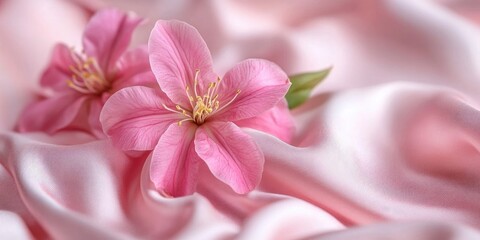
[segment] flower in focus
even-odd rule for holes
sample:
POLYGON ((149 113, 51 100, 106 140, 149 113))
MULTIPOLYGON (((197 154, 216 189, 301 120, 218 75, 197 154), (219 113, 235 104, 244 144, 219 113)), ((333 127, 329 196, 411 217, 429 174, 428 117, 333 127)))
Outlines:
POLYGON ((196 29, 185 23, 174 21, 158 21, 151 34, 149 42, 150 63, 160 89, 138 86, 123 89, 114 94, 106 103, 100 117, 105 133, 111 137, 115 144, 125 150, 153 150, 150 169, 150 177, 158 190, 172 196, 181 196, 193 193, 195 189, 199 164, 203 160, 215 177, 227 184, 237 193, 246 193, 254 189, 259 182, 263 171, 264 157, 254 140, 237 125, 264 130, 285 139, 290 135, 292 123, 284 97, 290 85, 288 77, 278 66, 266 60, 250 59, 240 63, 220 78, 213 71, 211 55, 204 41, 196 29), (272 130, 278 122, 277 128, 287 127, 284 130, 272 130))
POLYGON ((113 93, 126 86, 139 85, 145 85, 149 82, 154 82, 154 77, 151 72, 148 57, 148 52, 146 46, 137 48, 127 51, 133 31, 143 20, 114 9, 108 9, 96 13, 87 24, 83 38, 83 51, 79 53, 63 44, 59 44, 55 46, 50 64, 43 73, 40 82, 42 87, 53 90, 49 96, 31 104, 24 111, 19 120, 18 130, 22 132, 35 131, 44 131, 50 134, 63 130, 81 130, 89 132, 100 138, 104 135, 99 120, 100 111, 107 98, 113 93))

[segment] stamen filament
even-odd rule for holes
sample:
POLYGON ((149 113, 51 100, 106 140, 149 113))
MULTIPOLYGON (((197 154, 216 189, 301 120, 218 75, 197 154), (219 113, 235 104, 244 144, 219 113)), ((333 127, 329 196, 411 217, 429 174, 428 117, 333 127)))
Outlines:
POLYGON ((190 121, 195 121, 193 119, 189 118, 185 119, 184 119, 180 121, 177 123, 179 127, 180 126, 181 126, 183 122, 190 121))
POLYGON ((193 110, 194 106, 193 104, 194 100, 194 99, 191 95, 189 91, 189 87, 187 85, 186 88, 186 92, 188 99, 189 97, 189 102, 193 110))
POLYGON ((95 58, 86 56, 84 52, 82 52, 82 55, 75 53, 73 48, 71 48, 70 54, 74 64, 69 66, 69 70, 73 73, 71 79, 67 80, 68 86, 81 93, 88 94, 98 94, 108 90, 110 86, 110 82, 106 79, 104 74, 98 63, 95 58))
POLYGON ((174 113, 184 114, 182 112, 172 109, 168 107, 164 104, 161 105, 165 108, 165 109, 174 113))
POLYGON ((77 65, 77 66, 81 66, 82 62, 82 61, 79 56, 75 53, 73 46, 71 49, 70 47, 70 54, 72 58, 77 65))
POLYGON ((211 94, 212 96, 216 94, 217 96, 218 94, 218 85, 219 87, 222 80, 220 77, 217 77, 215 84, 215 87, 214 92, 213 90, 211 94))
POLYGON ((194 83, 193 90, 191 93, 189 86, 185 86, 185 91, 192 109, 191 111, 188 111, 181 106, 176 104, 175 109, 170 108, 163 104, 162 105, 165 109, 171 112, 183 115, 186 118, 184 118, 177 122, 180 127, 184 121, 191 121, 197 124, 201 124, 205 122, 209 116, 215 113, 223 110, 234 102, 240 93, 242 91, 237 90, 231 99, 225 104, 220 104, 219 100, 221 93, 219 93, 219 87, 222 79, 217 77, 216 81, 210 82, 207 88, 199 88, 199 82, 200 70, 196 69, 194 77, 194 83), (202 91, 203 95, 199 95, 200 91, 202 91))
POLYGON ((197 69, 195 73, 194 82, 194 89, 195 97, 199 96, 198 91, 197 93, 198 78, 200 72, 201 71, 197 69))
POLYGON ((74 84, 72 80, 67 80, 67 82, 68 86, 82 93, 88 94, 89 92, 89 91, 83 88, 79 87, 78 86, 74 84))
POLYGON ((221 111, 231 104, 237 97, 240 94, 241 90, 237 90, 235 95, 234 96, 227 104, 223 105, 220 109, 216 110, 216 112, 220 112, 221 111))
POLYGON ((81 72, 76 68, 72 66, 69 67, 70 71, 71 71, 76 75, 80 77, 82 77, 82 72, 81 72))
POLYGON ((76 75, 72 75, 72 76, 71 80, 72 84, 78 85, 76 86, 84 87, 85 85, 83 82, 78 80, 76 75))

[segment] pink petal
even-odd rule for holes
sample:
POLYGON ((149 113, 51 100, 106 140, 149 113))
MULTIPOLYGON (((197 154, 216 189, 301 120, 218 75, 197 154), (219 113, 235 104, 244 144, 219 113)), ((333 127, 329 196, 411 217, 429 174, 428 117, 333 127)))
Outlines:
POLYGON ((121 55, 127 48, 130 42, 132 34, 135 28, 141 23, 142 19, 125 13, 115 9, 106 9, 95 14, 88 23, 84 32, 83 45, 85 51, 88 56, 95 57, 99 61, 99 65, 108 73, 112 70, 115 65, 115 63, 121 55))
POLYGON ((191 194, 195 191, 199 159, 195 151, 193 141, 195 134, 196 125, 192 123, 187 123, 180 126, 174 124, 170 125, 161 137, 153 152, 150 170, 150 177, 158 191, 162 191, 171 196, 177 197, 191 194))
POLYGON ((189 102, 185 92, 187 85, 193 92, 195 71, 200 69, 199 91, 203 92, 204 87, 208 82, 216 80, 216 75, 213 73, 211 56, 206 44, 196 29, 185 23, 177 21, 163 21, 159 20, 156 24, 150 36, 149 43, 150 63, 161 89, 176 103, 185 106, 190 106, 189 102))
POLYGON ((41 78, 40 83, 43 87, 49 87, 54 89, 58 91, 73 90, 68 87, 67 80, 71 78, 72 74, 69 68, 75 64, 71 56, 72 52, 66 45, 62 44, 57 44, 54 48, 49 65, 43 73, 41 78))
POLYGON ((89 97, 74 93, 66 93, 60 95, 33 103, 26 107, 19 119, 17 128, 21 132, 43 131, 52 134, 65 129, 79 129, 78 118, 89 97))
POLYGON ((256 117, 241 120, 234 123, 240 127, 246 127, 256 129, 273 135, 285 142, 289 144, 292 139, 295 128, 294 124, 293 119, 289 111, 287 103, 285 99, 278 101, 276 106, 265 112, 256 117))
POLYGON ((238 127, 234 124, 230 122, 207 122, 199 127, 196 133, 195 140, 195 149, 199 157, 204 160, 215 177, 227 184, 236 192, 242 194, 247 193, 254 189, 260 182, 263 170, 264 158, 263 154, 252 138, 245 133, 238 127))
POLYGON ((98 138, 104 138, 105 136, 103 132, 101 123, 100 122, 100 113, 102 109, 103 105, 102 103, 102 99, 98 98, 90 100, 90 106, 88 118, 88 123, 89 129, 92 134, 98 138))
POLYGON ((288 90, 290 83, 287 75, 275 64, 266 60, 254 59, 249 59, 238 64, 225 75, 218 89, 220 104, 220 109, 222 104, 226 104, 233 99, 237 91, 240 90, 239 94, 233 102, 221 112, 213 116, 216 120, 227 121, 234 121, 254 117, 274 107, 284 96, 288 90))
POLYGON ((105 104, 101 113, 100 118, 104 131, 113 141, 118 146, 125 150, 153 150, 161 136, 170 124, 179 121, 180 114, 171 112, 163 108, 162 104, 172 105, 161 91, 143 86, 136 86, 122 89, 111 96, 105 104))
POLYGON ((155 86, 156 82, 155 78, 151 70, 149 60, 147 46, 142 46, 129 51, 122 55, 118 61, 117 60, 115 81, 113 83, 113 92, 123 88, 130 86, 136 86, 140 85, 145 86, 155 86))

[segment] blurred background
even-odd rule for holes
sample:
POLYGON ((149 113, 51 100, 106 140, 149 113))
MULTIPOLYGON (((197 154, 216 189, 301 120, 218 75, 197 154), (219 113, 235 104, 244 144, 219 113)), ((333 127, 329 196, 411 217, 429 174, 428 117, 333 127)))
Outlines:
POLYGON ((325 92, 395 81, 408 81, 446 85, 470 94, 478 89, 477 79, 480 75, 480 62, 478 25, 480 21, 480 2, 473 0, 414 1, 392 0, 321 0, 277 1, 273 0, 257 1, 186 0, 172 1, 150 0, 129 1, 116 0, 48 0, 42 1, 20 0, 1 0, 0 5, 0 90, 1 128, 7 129, 11 128, 19 111, 30 99, 38 84, 39 76, 49 59, 53 45, 59 41, 79 48, 83 28, 92 13, 100 8, 113 7, 134 12, 148 20, 136 33, 132 44, 146 44, 151 28, 157 19, 180 19, 197 27, 212 51, 217 72, 221 73, 240 60, 248 58, 265 58, 277 63, 289 74, 317 70, 331 66, 335 67, 330 76, 316 91, 325 92))
MULTIPOLYGON (((264 176, 258 192, 250 196, 229 195, 228 190, 212 191, 206 186, 208 202, 197 196, 202 210, 211 202, 222 211, 234 209, 233 233, 245 228, 257 234, 255 227, 242 224, 257 213, 252 206, 263 208, 279 199, 280 194, 288 201, 294 199, 302 204, 302 208, 291 207, 285 214, 305 218, 302 224, 312 222, 309 213, 322 210, 332 215, 323 224, 333 223, 334 229, 385 221, 408 220, 451 221, 457 224, 480 227, 480 176, 480 113, 480 0, 245 0, 241 1, 211 0, 75 0, 0 0, 0 131, 10 131, 23 107, 34 98, 39 89, 39 77, 49 60, 53 46, 59 42, 79 48, 84 25, 96 10, 111 7, 133 12, 145 18, 146 22, 135 33, 132 45, 146 44, 156 19, 179 19, 197 27, 212 52, 216 70, 220 75, 241 60, 249 58, 264 58, 279 64, 289 75, 332 67, 331 73, 314 91, 314 97, 293 113, 297 126, 297 134, 294 145, 306 148, 291 148, 263 136, 252 134, 263 149, 267 158, 264 176)), ((276 235, 287 224, 295 225, 295 217, 290 221, 280 222, 269 230, 276 235)), ((143 220, 129 230, 134 237, 150 220, 143 220)), ((436 233, 448 225, 428 225, 429 233, 436 233)), ((16 193, 17 187, 5 173, 10 191, 16 193)), ((444 239, 420 233, 418 239, 444 239)), ((322 224, 312 226, 314 233, 321 233, 322 224)), ((277 220, 275 208, 266 215, 277 220)), ((118 196, 112 195, 104 201, 105 206, 118 196)), ((118 218, 104 223, 110 227, 116 224, 118 218)), ((158 231, 155 223, 148 226, 152 232, 158 231)), ((405 226, 410 230, 417 230, 415 223, 405 226)), ((78 180, 79 185, 88 190, 89 186, 78 180)), ((266 216, 263 222, 272 223, 266 216)), ((93 160, 92 169, 98 168, 93 160)), ((321 211, 320 217, 328 216, 321 211)))

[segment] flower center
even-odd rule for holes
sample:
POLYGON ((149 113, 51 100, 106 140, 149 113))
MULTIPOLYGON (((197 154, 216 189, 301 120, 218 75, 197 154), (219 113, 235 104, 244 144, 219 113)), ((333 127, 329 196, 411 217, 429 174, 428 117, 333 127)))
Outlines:
POLYGON ((69 66, 69 68, 72 73, 71 79, 67 80, 68 86, 81 93, 88 94, 99 94, 104 92, 111 87, 110 82, 106 78, 96 59, 92 57, 89 57, 85 54, 80 55, 76 54, 72 49, 71 51, 71 56, 75 63, 74 65, 69 66))
POLYGON ((207 118, 217 112, 220 112, 233 102, 241 92, 240 90, 236 90, 235 95, 227 102, 223 104, 218 100, 219 98, 218 86, 219 86, 222 80, 219 78, 214 82, 210 82, 207 89, 206 93, 202 95, 198 93, 197 87, 199 79, 199 70, 196 70, 194 82, 193 95, 190 91, 188 85, 185 90, 191 106, 192 110, 190 111, 183 107, 177 104, 175 110, 166 106, 164 103, 163 106, 166 110, 173 112, 178 113, 185 117, 177 123, 180 127, 183 122, 190 121, 200 125, 205 122, 207 118))

